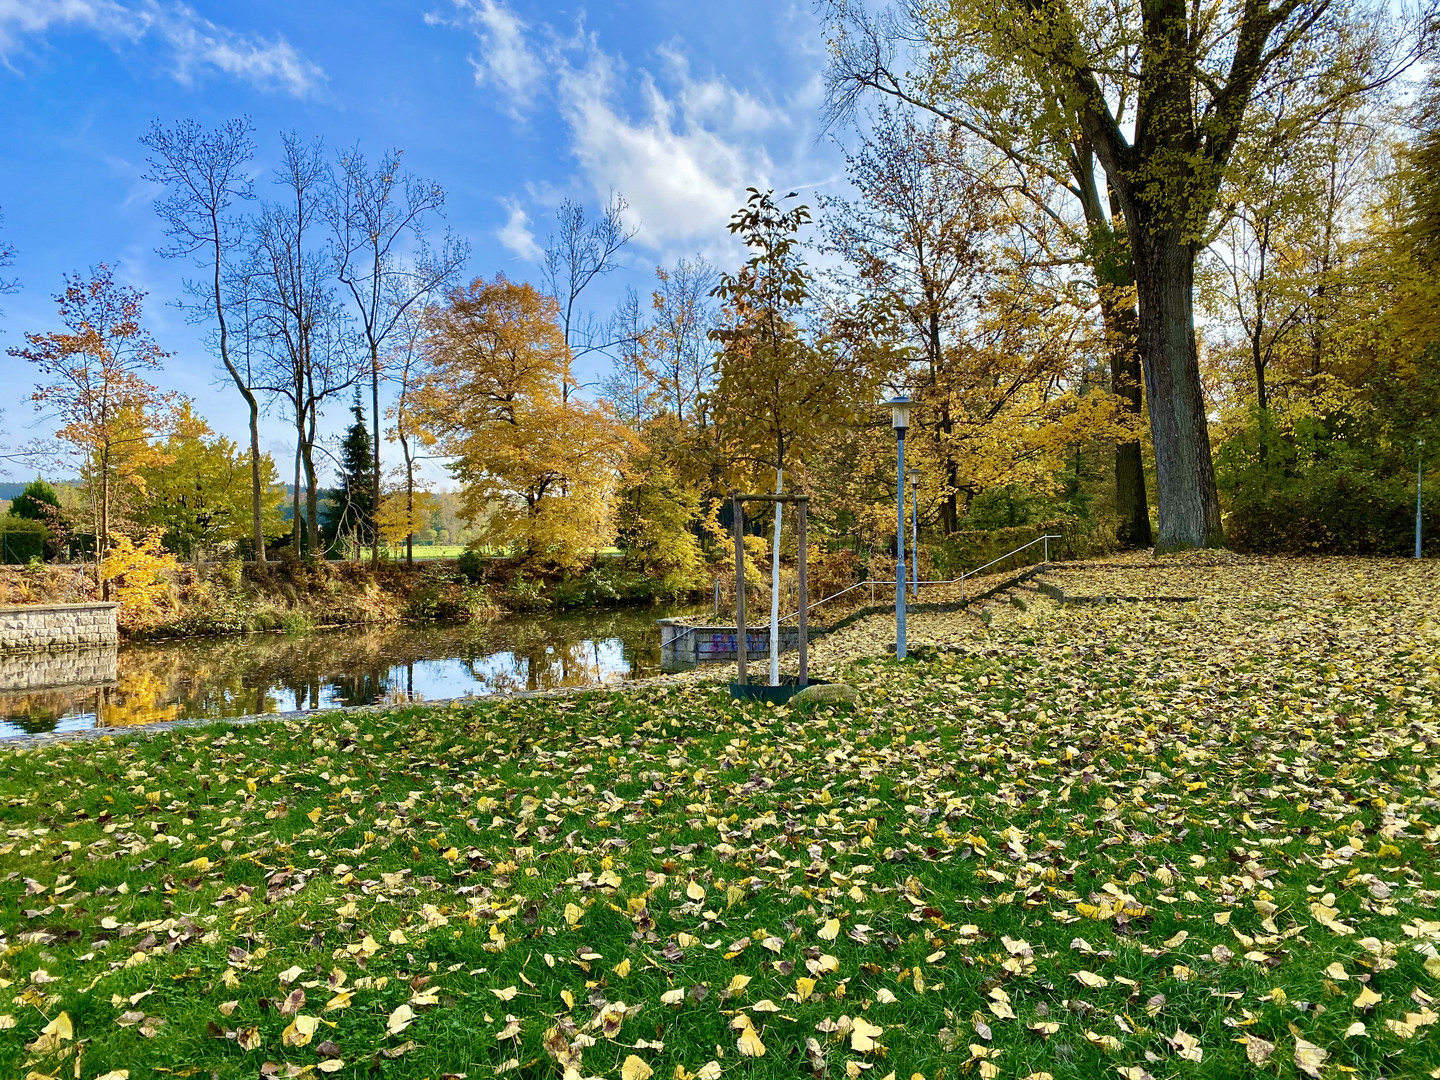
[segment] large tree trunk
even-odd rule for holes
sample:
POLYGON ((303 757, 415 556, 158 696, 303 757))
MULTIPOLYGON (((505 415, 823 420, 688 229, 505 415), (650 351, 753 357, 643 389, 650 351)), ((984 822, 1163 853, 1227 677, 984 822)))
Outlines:
MULTIPOLYGON (((1102 285, 1100 292, 1100 307, 1108 341, 1112 391, 1119 399, 1124 410, 1138 419, 1142 414, 1142 373, 1138 345, 1138 322, 1135 309, 1128 301, 1122 301, 1112 288, 1102 285)), ((1117 540, 1126 548, 1148 548, 1153 544, 1140 442, 1136 439, 1115 444, 1115 496, 1118 521, 1117 540)), ((1130 279, 1124 285, 1133 284, 1133 274, 1130 279)))
POLYGON ((1208 425, 1199 374, 1193 318, 1194 248, 1183 240, 1179 226, 1153 230, 1131 226, 1139 303, 1139 333, 1155 455, 1159 512, 1159 532, 1155 547, 1157 552, 1223 545, 1224 538, 1208 434, 1208 425))
POLYGON ((258 403, 253 393, 247 388, 241 388, 249 408, 250 450, 252 490, 252 533, 253 559, 258 563, 264 563, 266 559, 263 523, 263 506, 261 468, 261 457, 258 427, 258 403))

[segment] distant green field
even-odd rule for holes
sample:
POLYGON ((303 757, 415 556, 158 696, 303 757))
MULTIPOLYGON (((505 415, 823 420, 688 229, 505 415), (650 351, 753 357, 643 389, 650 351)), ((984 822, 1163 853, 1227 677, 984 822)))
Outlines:
MULTIPOLYGON (((414 559, 457 558, 465 549, 465 545, 425 545, 415 544, 413 550, 414 559)), ((390 549, 390 557, 397 559, 402 559, 406 556, 404 546, 390 549)))
MULTIPOLYGON (((416 560, 424 559, 457 558, 466 549, 465 545, 423 545, 416 544, 412 552, 416 560)), ((389 558, 399 561, 405 559, 405 548, 401 547, 388 549, 389 558)), ((613 546, 598 550, 598 554, 605 556, 620 555, 620 550, 613 546)), ((482 548, 482 553, 490 555, 503 555, 504 551, 499 548, 482 548)))

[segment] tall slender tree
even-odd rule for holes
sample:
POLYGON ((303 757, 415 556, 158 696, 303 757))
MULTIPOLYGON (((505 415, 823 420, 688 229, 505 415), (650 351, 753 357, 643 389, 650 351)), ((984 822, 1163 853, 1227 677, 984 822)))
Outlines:
MULTIPOLYGON (((371 397, 373 506, 381 503, 380 387, 387 342, 407 312, 423 299, 448 285, 468 256, 468 245, 447 231, 437 249, 425 243, 429 219, 443 211, 445 191, 437 182, 415 177, 401 171, 401 150, 387 150, 371 171, 357 145, 339 156, 337 184, 328 211, 334 235, 338 278, 352 300, 365 346, 371 397)), ((371 559, 378 562, 379 534, 372 529, 371 559)))
POLYGON ((155 202, 157 212, 165 224, 169 243, 159 251, 165 258, 191 257, 205 275, 185 281, 187 315, 195 322, 213 322, 213 345, 230 380, 246 404, 249 416, 251 493, 251 544, 255 561, 265 562, 263 464, 259 436, 259 401, 254 388, 254 373, 232 347, 230 316, 225 303, 225 281, 237 259, 243 257, 246 235, 244 220, 234 213, 235 204, 254 198, 253 182, 247 170, 255 155, 252 123, 245 117, 233 119, 212 130, 193 120, 184 120, 168 128, 155 121, 140 141, 150 152, 145 180, 163 185, 166 192, 155 202))
POLYGON ((303 469, 305 540, 312 554, 320 552, 317 473, 314 457, 320 413, 326 400, 351 387, 355 377, 353 342, 334 288, 333 258, 325 243, 323 212, 330 178, 319 143, 305 144, 292 132, 283 137, 282 160, 274 179, 283 196, 263 206, 252 226, 253 238, 247 262, 237 274, 232 310, 244 309, 250 315, 246 333, 264 359, 261 387, 287 401, 296 430, 295 490, 293 496, 292 548, 301 551, 300 478, 303 469))
MULTIPOLYGON (((713 336, 720 348, 716 358, 717 381, 707 398, 723 449, 737 478, 759 469, 773 475, 776 494, 783 492, 785 474, 839 426, 854 420, 860 403, 871 401, 872 375, 840 341, 806 333, 805 310, 812 279, 801 253, 799 232, 810 221, 809 208, 802 204, 786 206, 773 193, 751 188, 748 201, 732 218, 730 230, 741 237, 751 256, 735 274, 723 274, 714 294, 726 305, 713 336)), ((772 545, 770 682, 778 681, 780 562, 783 503, 776 504, 772 545)))
POLYGON ((562 406, 579 388, 573 373, 574 361, 594 351, 609 347, 602 325, 578 307, 579 298, 592 283, 618 269, 618 254, 636 234, 636 230, 624 222, 623 214, 629 207, 622 195, 614 194, 604 207, 598 218, 589 218, 582 204, 569 199, 563 200, 556 214, 557 231, 548 238, 541 265, 544 286, 558 303, 560 327, 568 349, 562 380, 562 406))

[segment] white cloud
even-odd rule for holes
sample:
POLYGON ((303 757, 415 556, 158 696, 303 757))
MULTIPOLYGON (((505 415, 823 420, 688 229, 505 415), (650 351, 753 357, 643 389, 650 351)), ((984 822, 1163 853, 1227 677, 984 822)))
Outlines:
POLYGON ((186 3, 139 0, 125 4, 117 0, 0 0, 0 57, 9 58, 27 38, 40 36, 53 29, 89 30, 112 42, 136 45, 150 37, 162 43, 170 54, 170 74, 187 86, 202 69, 211 68, 267 89, 278 89, 298 97, 310 96, 323 86, 325 73, 282 38, 268 39, 241 33, 207 20, 186 3))
MULTIPOLYGON (((580 68, 564 67, 557 82, 560 111, 571 131, 571 148, 594 194, 601 199, 618 190, 629 202, 640 231, 636 239, 650 247, 660 249, 720 235, 748 185, 764 186, 773 168, 768 153, 760 139, 726 137, 716 116, 734 117, 737 111, 726 106, 745 102, 744 97, 718 81, 703 84, 684 78, 676 97, 667 96, 648 73, 641 73, 639 92, 645 108, 635 117, 621 106, 617 64, 608 54, 592 47, 580 68)), ((756 123, 759 113, 754 109, 742 126, 756 123)))
POLYGON ((517 117, 531 105, 544 75, 545 66, 526 38, 527 25, 510 10, 494 0, 452 0, 460 17, 452 21, 433 13, 426 16, 427 23, 464 26, 474 32, 480 47, 480 56, 471 60, 477 86, 498 89, 506 95, 506 110, 517 117))
POLYGON ((528 214, 515 199, 503 199, 502 204, 508 212, 507 221, 495 234, 505 248, 520 258, 532 262, 537 262, 543 257, 543 252, 534 235, 528 214))
MULTIPOLYGON (((797 174, 829 173, 834 166, 816 167, 813 118, 817 118, 823 54, 803 57, 810 74, 784 80, 793 85, 777 99, 734 84, 722 75, 697 76, 682 45, 672 42, 655 49, 653 68, 631 67, 579 24, 567 35, 546 24, 531 28, 500 0, 452 0, 455 16, 426 15, 427 22, 463 29, 475 35, 479 49, 472 59, 477 84, 498 93, 501 109, 520 119, 543 106, 555 109, 568 132, 569 149, 580 169, 569 190, 605 202, 614 193, 624 194, 640 245, 668 255, 701 247, 712 253, 732 248, 726 226, 750 186, 796 185, 797 174)), ((508 249, 525 258, 534 258, 537 246, 530 221, 518 201, 509 201, 507 224, 497 234, 508 249)), ((537 205, 536 190, 529 191, 528 204, 537 205)))

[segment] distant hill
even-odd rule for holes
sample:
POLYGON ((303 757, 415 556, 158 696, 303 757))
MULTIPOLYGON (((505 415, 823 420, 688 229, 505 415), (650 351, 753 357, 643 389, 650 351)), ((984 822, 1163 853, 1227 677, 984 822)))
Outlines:
MULTIPOLYGON (((0 499, 11 500, 22 494, 25 488, 31 481, 0 482, 0 499)), ((50 480, 52 484, 57 486, 76 483, 72 480, 50 480)))

